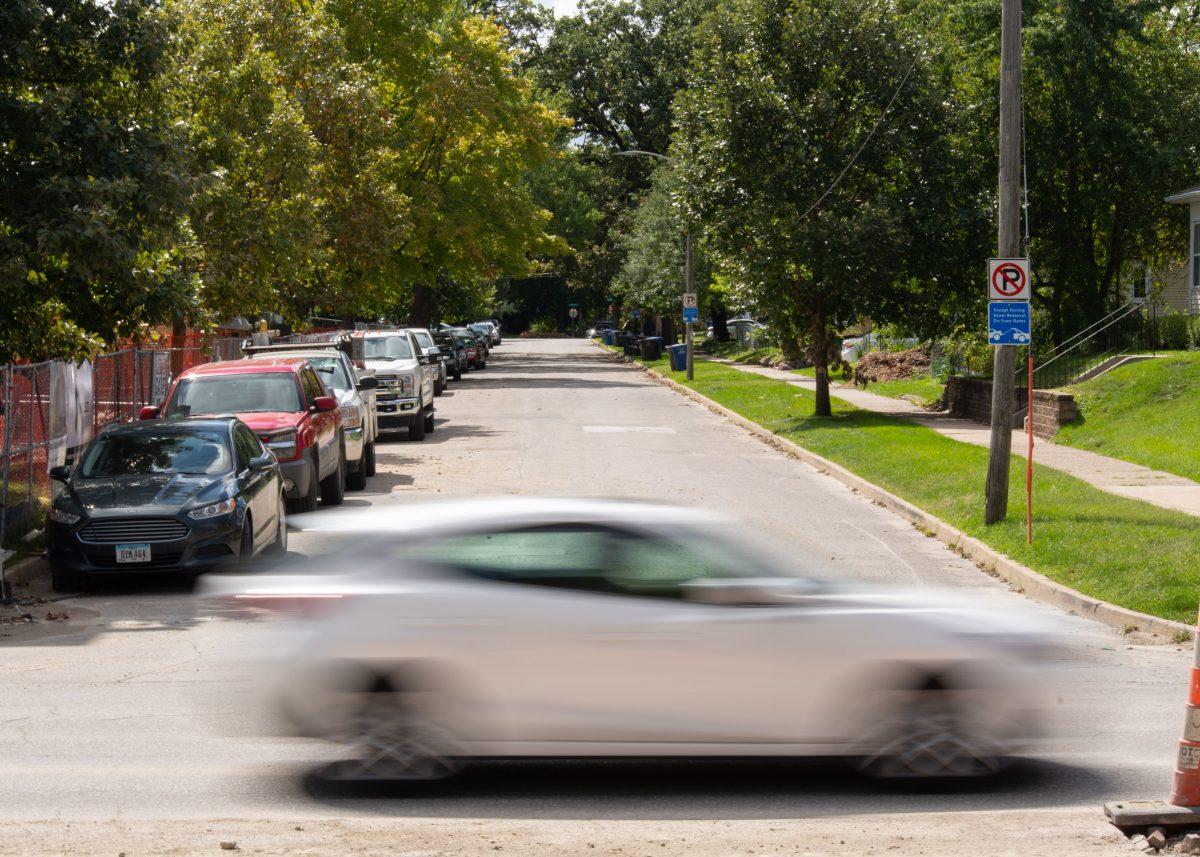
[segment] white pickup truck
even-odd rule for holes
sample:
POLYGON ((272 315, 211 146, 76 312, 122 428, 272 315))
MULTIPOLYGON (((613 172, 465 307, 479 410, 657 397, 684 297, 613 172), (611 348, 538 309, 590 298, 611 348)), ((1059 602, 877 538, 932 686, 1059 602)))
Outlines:
POLYGON ((434 387, 433 374, 425 370, 431 363, 431 358, 426 355, 410 330, 357 332, 354 337, 361 339, 361 354, 366 366, 374 370, 379 386, 377 392, 378 419, 381 432, 407 427, 409 440, 420 441, 435 428, 434 387))

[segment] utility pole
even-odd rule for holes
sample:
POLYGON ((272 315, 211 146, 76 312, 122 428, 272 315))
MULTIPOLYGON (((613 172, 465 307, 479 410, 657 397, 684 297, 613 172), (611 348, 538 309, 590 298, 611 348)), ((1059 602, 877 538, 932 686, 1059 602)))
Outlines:
MULTIPOLYGON (((685 294, 693 294, 693 241, 692 232, 689 225, 685 237, 685 294)), ((686 336, 686 376, 688 380, 694 380, 693 337, 694 323, 688 320, 685 324, 686 336)))
MULTIPOLYGON (((1022 76, 1021 38, 1021 0, 1002 0, 998 204, 998 257, 1008 258, 1020 256, 1020 159, 1022 76)), ((1016 346, 1006 345, 995 347, 994 361, 989 458, 985 496, 985 524, 994 524, 1007 516, 1015 379, 1016 346)))

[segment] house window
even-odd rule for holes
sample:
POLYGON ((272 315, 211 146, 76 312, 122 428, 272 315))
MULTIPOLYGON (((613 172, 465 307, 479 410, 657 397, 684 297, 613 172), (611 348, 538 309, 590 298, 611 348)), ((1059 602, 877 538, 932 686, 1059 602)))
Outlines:
POLYGON ((1148 273, 1142 272, 1140 276, 1133 276, 1131 293, 1134 300, 1145 300, 1148 293, 1148 273))
POLYGON ((1192 274, 1191 283, 1193 288, 1200 289, 1200 222, 1192 224, 1193 228, 1192 243, 1192 274))

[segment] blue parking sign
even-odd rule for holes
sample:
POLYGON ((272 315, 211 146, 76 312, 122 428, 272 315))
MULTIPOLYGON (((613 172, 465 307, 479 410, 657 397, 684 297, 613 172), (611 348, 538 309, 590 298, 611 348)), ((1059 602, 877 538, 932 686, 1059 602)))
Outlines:
POLYGON ((698 308, 694 306, 690 307, 685 306, 683 309, 683 321, 693 323, 698 321, 698 308))
POLYGON ((1002 301, 993 301, 989 303, 988 322, 988 339, 991 345, 1028 345, 1031 341, 1031 319, 1030 304, 1026 302, 1002 301))

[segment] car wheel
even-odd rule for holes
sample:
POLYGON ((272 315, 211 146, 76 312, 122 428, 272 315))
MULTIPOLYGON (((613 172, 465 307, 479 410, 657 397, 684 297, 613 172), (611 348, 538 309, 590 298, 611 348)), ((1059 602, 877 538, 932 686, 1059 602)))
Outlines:
POLYGON ((344 448, 338 452, 338 460, 334 472, 320 482, 320 500, 323 505, 330 506, 341 505, 344 499, 345 467, 344 448))
POLYGON ((81 573, 52 564, 51 571, 51 581, 53 590, 57 592, 80 592, 84 587, 84 577, 81 573))
POLYGON ((435 431, 435 413, 432 408, 431 408, 424 417, 424 426, 427 434, 435 431))
POLYGON ((436 693, 400 693, 383 688, 362 694, 360 702, 338 740, 352 748, 353 758, 330 765, 322 771, 321 778, 332 781, 356 783, 441 780, 451 776, 459 771, 462 754, 459 744, 443 725, 445 719, 436 715, 436 693))
POLYGON ((240 537, 240 541, 238 559, 239 563, 245 563, 252 559, 254 555, 254 549, 253 526, 251 515, 247 512, 243 520, 240 537))
POLYGON ((286 520, 286 504, 281 496, 279 505, 276 536, 269 546, 267 547, 266 552, 272 554, 286 554, 288 538, 286 520))
POLYGON ((463 372, 462 368, 456 365, 456 367, 453 372, 453 381, 460 381, 462 377, 463 372))
POLYGON ((486 369, 486 358, 478 361, 476 368, 481 370, 486 369))
POLYGON ((890 706, 896 714, 879 719, 877 727, 860 740, 861 751, 856 757, 856 767, 862 774, 881 779, 920 779, 978 777, 993 775, 1004 768, 1006 760, 986 737, 974 733, 967 718, 961 716, 951 693, 932 682, 924 688, 906 693, 902 704, 890 706))
POLYGON ((426 426, 425 421, 422 415, 418 414, 415 420, 408 428, 409 436, 409 441, 423 441, 426 434, 426 426))
POLYGON ((363 454, 357 465, 354 469, 348 471, 346 475, 346 489, 356 491, 365 489, 367 476, 366 471, 366 451, 364 446, 363 454))
POLYGON ((362 469, 366 477, 373 477, 376 473, 376 456, 375 441, 370 441, 364 445, 363 460, 362 469))
POLYGON ((439 378, 434 385, 434 393, 435 397, 439 397, 442 395, 444 388, 442 381, 439 378))

